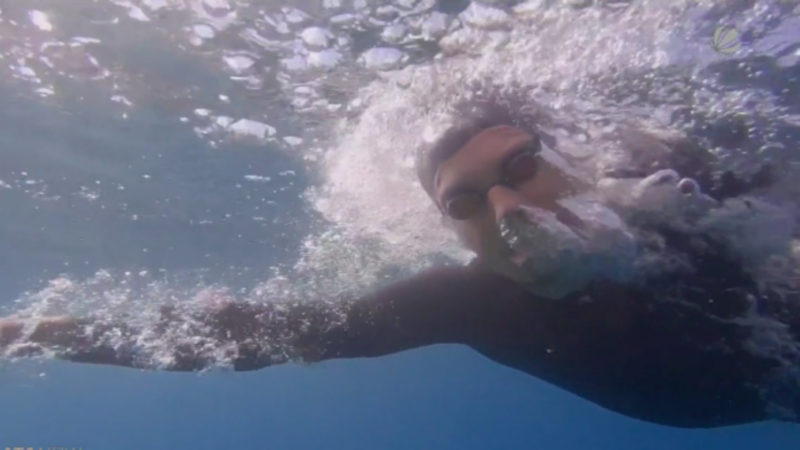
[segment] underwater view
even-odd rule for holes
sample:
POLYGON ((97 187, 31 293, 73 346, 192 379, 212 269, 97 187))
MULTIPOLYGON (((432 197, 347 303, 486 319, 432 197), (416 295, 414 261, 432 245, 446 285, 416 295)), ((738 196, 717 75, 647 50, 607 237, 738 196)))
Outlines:
POLYGON ((0 0, 0 449, 691 449, 800 449, 800 1, 785 0, 0 0))

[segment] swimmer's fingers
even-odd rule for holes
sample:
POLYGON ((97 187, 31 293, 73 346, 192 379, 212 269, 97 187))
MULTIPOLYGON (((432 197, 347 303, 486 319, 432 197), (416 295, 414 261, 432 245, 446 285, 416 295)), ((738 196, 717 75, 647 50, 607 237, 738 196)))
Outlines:
POLYGON ((46 317, 39 320, 34 330, 29 337, 30 342, 51 346, 62 346, 72 344, 76 337, 82 333, 86 321, 74 317, 64 316, 55 316, 51 317, 46 317))
MULTIPOLYGON (((53 316, 37 319, 27 319, 33 322, 33 330, 25 338, 27 342, 45 345, 61 345, 72 341, 75 335, 81 332, 86 321, 77 318, 66 316, 53 316)), ((25 327, 25 322, 21 319, 17 319, 13 317, 0 318, 0 347, 9 345, 17 341, 23 337, 23 331, 25 327)))
POLYGON ((77 319, 61 316, 54 316, 35 320, 32 331, 28 335, 25 330, 27 324, 21 319, 10 317, 0 318, 0 354, 9 357, 25 357, 39 355, 46 348, 59 348, 73 343, 81 325, 77 319))

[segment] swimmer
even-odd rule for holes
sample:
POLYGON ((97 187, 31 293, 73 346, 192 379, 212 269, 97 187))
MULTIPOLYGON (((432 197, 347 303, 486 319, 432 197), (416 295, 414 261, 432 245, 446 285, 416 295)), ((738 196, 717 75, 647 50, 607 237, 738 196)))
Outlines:
MULTIPOLYGON (((715 427, 771 419, 798 421, 800 398, 795 351, 800 333, 800 299, 795 288, 780 292, 761 288, 728 244, 709 233, 693 233, 685 224, 720 206, 720 200, 758 186, 738 182, 735 191, 711 185, 701 161, 686 157, 678 144, 661 142, 673 152, 659 164, 610 173, 594 186, 581 180, 555 149, 556 142, 538 129, 490 106, 480 106, 463 113, 456 124, 422 152, 418 167, 420 182, 460 241, 478 256, 468 266, 435 268, 359 299, 341 303, 340 320, 330 321, 330 304, 314 301, 275 305, 231 300, 192 314, 164 307, 160 326, 149 333, 165 333, 190 314, 205 342, 232 349, 234 370, 255 370, 292 360, 319 361, 335 358, 374 357, 437 343, 465 344, 496 362, 528 373, 625 416, 676 427, 715 427), (684 214, 680 222, 670 221, 668 209, 684 214)), ((151 368, 136 345, 137 327, 122 323, 100 323, 91 318, 51 317, 25 327, 24 321, 11 317, 0 320, 0 347, 14 356, 36 355, 46 350, 71 361, 151 368), (111 331, 118 339, 113 346, 104 336, 111 331)), ((197 371, 215 363, 199 343, 176 345, 166 370, 197 371)), ((621 141, 626 145, 643 138, 639 135, 621 141)))

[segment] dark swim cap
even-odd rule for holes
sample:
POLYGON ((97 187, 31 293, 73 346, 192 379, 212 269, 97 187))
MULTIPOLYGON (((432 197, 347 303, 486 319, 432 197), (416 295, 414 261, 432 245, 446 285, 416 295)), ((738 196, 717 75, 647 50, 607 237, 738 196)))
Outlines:
POLYGON ((471 139, 487 128, 502 125, 510 125, 528 131, 521 121, 519 116, 515 117, 512 113, 510 108, 502 103, 487 99, 469 101, 456 106, 453 115, 455 119, 454 124, 449 128, 430 145, 423 146, 417 150, 417 176, 421 185, 430 198, 433 199, 433 181, 440 164, 454 155, 471 139))
POLYGON ((441 163, 450 158, 474 137, 487 128, 502 125, 509 125, 527 132, 535 136, 540 134, 536 126, 543 118, 541 111, 532 104, 524 93, 506 92, 501 94, 496 90, 488 94, 478 94, 473 98, 456 105, 452 114, 455 122, 431 144, 418 149, 416 167, 419 181, 431 199, 434 199, 434 180, 436 172, 441 163))

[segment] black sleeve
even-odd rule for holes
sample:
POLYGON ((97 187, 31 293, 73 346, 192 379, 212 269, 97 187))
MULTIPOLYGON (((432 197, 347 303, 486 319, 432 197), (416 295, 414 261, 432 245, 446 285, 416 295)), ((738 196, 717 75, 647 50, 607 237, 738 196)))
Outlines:
POLYGON ((346 300, 315 299, 293 302, 280 301, 259 303, 244 301, 228 301, 203 311, 185 309, 178 306, 162 308, 160 322, 143 326, 102 318, 89 317, 39 321, 35 331, 22 342, 14 342, 16 356, 40 354, 46 349, 59 358, 83 363, 109 364, 155 370, 194 371, 216 366, 231 367, 235 370, 253 370, 293 360, 316 361, 333 358, 372 357, 438 343, 461 343, 472 345, 490 339, 508 320, 509 290, 513 285, 500 277, 471 267, 444 267, 430 270, 358 299, 346 300))
POLYGON ((341 325, 317 334, 308 334, 300 341, 303 348, 313 348, 315 340, 319 345, 319 354, 310 359, 342 358, 378 356, 423 346, 442 343, 460 343, 470 345, 482 340, 499 321, 502 307, 498 304, 502 296, 504 303, 509 303, 507 292, 513 285, 496 275, 471 267, 448 267, 433 269, 390 286, 349 305, 345 320, 341 325))

